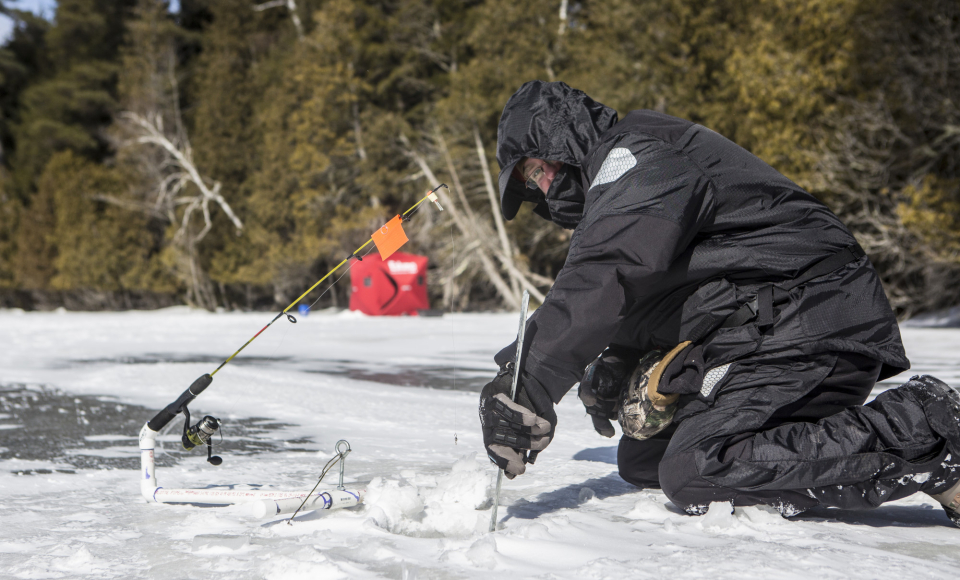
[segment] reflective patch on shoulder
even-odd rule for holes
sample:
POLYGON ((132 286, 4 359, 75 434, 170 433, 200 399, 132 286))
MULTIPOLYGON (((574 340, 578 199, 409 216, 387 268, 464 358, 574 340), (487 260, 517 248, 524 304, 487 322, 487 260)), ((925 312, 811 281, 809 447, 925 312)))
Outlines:
POLYGON ((602 164, 600 169, 592 183, 590 189, 603 184, 614 182, 631 169, 637 165, 637 159, 630 150, 622 147, 618 147, 611 150, 602 164))
POLYGON ((716 385, 724 377, 732 363, 728 363, 726 364, 709 370, 704 377, 700 392, 703 397, 708 397, 716 385))

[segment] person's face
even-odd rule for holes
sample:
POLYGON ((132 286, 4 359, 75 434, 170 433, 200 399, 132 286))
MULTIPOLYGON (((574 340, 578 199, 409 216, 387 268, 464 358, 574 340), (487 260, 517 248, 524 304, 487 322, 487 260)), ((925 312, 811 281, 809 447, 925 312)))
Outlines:
POLYGON ((519 170, 527 188, 532 189, 540 189, 545 195, 548 191, 551 184, 562 165, 563 162, 542 160, 533 158, 524 158, 518 165, 519 170))

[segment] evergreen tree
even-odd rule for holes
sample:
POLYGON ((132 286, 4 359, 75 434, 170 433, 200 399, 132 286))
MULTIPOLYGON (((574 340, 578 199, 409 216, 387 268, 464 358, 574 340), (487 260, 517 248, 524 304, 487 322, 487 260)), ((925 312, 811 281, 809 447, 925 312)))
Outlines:
POLYGON ((94 163, 66 150, 52 157, 38 183, 37 199, 50 200, 55 208, 56 220, 53 229, 53 241, 58 253, 53 263, 56 273, 49 282, 53 289, 78 292, 95 291, 121 293, 131 290, 171 291, 169 280, 158 271, 158 262, 149 260, 153 242, 144 215, 105 201, 109 198, 121 198, 127 193, 129 186, 121 170, 94 163))
POLYGON ((363 241, 353 232, 376 227, 365 208, 369 194, 360 192, 356 181, 361 171, 353 113, 358 91, 368 86, 353 75, 356 54, 365 48, 353 43, 355 15, 352 3, 333 1, 324 6, 314 19, 313 32, 302 42, 288 34, 262 61, 251 81, 261 95, 250 121, 259 138, 255 167, 242 189, 244 196, 240 211, 257 218, 251 221, 246 235, 217 254, 210 271, 216 280, 229 284, 268 287, 274 302, 285 306, 323 267, 332 267, 363 241))
POLYGON ((960 179, 955 96, 960 90, 960 13, 952 0, 748 0, 671 0, 538 3, 528 0, 297 0, 291 4, 243 0, 181 0, 179 13, 171 16, 166 0, 61 0, 53 23, 2 6, 19 23, 0 55, 0 287, 62 292, 63 297, 148 290, 176 293, 193 304, 283 304, 365 240, 371 231, 438 181, 446 182, 459 219, 423 211, 410 229, 412 249, 434 257, 431 292, 452 307, 499 306, 529 283, 545 291, 565 257, 569 235, 525 211, 509 224, 500 223, 493 181, 497 123, 503 104, 522 83, 534 79, 564 81, 623 113, 647 107, 702 123, 738 142, 824 200, 848 223, 876 265, 900 314, 947 305, 960 275, 960 179), (183 180, 183 159, 194 172, 183 180))
POLYGON ((46 49, 45 35, 50 25, 47 21, 29 12, 14 10, 6 10, 6 14, 14 20, 12 36, 0 50, 0 163, 6 166, 9 161, 7 153, 13 149, 13 124, 18 121, 20 112, 20 98, 23 91, 28 85, 50 69, 50 64, 46 49))
POLYGON ((154 234, 152 239, 160 243, 155 258, 169 273, 179 278, 188 303, 213 309, 217 302, 203 265, 210 234, 219 217, 211 213, 222 208, 239 233, 242 225, 221 193, 223 183, 210 177, 206 167, 199 165, 181 111, 177 50, 190 38, 174 25, 165 2, 158 0, 141 0, 129 25, 129 39, 122 52, 120 92, 124 110, 116 127, 116 135, 123 144, 118 161, 126 166, 131 166, 139 176, 130 200, 113 199, 113 203, 141 208, 149 219, 146 224, 154 234))
POLYGON ((16 282, 14 262, 16 258, 15 238, 24 199, 13 185, 10 173, 10 154, 14 148, 13 128, 20 116, 20 103, 22 91, 50 68, 45 49, 45 35, 49 25, 46 21, 28 12, 4 9, 4 13, 15 20, 11 38, 0 50, 0 288, 13 288, 16 282))
POLYGON ((901 315, 955 305, 957 285, 960 281, 960 156, 960 113, 955 98, 960 92, 960 8, 953 0, 887 1, 858 3, 847 33, 852 43, 848 89, 841 94, 836 109, 819 120, 823 145, 816 152, 820 191, 836 210, 856 231, 882 276, 892 303, 901 315))
MULTIPOLYGON (((209 14, 209 22, 200 35, 202 50, 191 70, 193 79, 188 90, 188 98, 192 104, 186 115, 197 163, 209 177, 222 184, 222 195, 241 212, 244 202, 243 185, 257 162, 258 128, 254 122, 254 104, 261 93, 253 78, 253 67, 261 60, 267 59, 275 45, 286 40, 290 45, 294 32, 287 38, 277 29, 284 29, 287 19, 280 11, 254 11, 255 3, 229 0, 207 0, 203 9, 209 14)), ((212 297, 214 293, 214 282, 224 283, 237 280, 224 268, 235 264, 232 254, 249 243, 244 237, 238 237, 233 227, 214 216, 214 226, 197 258, 197 267, 207 294, 212 297), (208 278, 212 269, 217 273, 213 282, 208 278)))
POLYGON ((14 240, 16 245, 16 283, 24 288, 44 289, 55 271, 51 259, 57 254, 52 228, 56 222, 55 209, 49 197, 36 197, 36 181, 52 155, 58 151, 71 150, 96 161, 102 161, 110 150, 102 131, 111 121, 115 109, 116 69, 115 61, 123 32, 123 19, 134 0, 61 0, 55 20, 45 37, 45 50, 52 67, 20 94, 19 119, 12 131, 14 149, 10 159, 12 170, 12 185, 23 205, 14 240))
POLYGON ((44 79, 24 90, 21 97, 21 119, 14 131, 16 146, 13 163, 17 189, 26 197, 33 189, 35 180, 53 153, 67 149, 80 153, 95 161, 101 161, 109 152, 109 146, 102 133, 116 108, 116 61, 123 38, 124 20, 136 0, 60 0, 55 19, 46 36, 47 57, 53 66, 44 79))

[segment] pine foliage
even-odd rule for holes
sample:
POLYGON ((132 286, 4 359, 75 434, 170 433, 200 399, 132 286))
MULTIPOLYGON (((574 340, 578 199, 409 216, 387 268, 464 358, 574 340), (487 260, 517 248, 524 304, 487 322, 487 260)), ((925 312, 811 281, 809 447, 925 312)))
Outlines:
MULTIPOLYGON (((953 0, 579 0, 297 0, 291 3, 250 0, 181 0, 179 13, 171 14, 166 0, 60 0, 52 22, 6 8, 18 23, 0 52, 0 286, 4 303, 44 308, 61 304, 115 308, 185 302, 208 308, 272 308, 284 305, 368 238, 370 232, 442 181, 449 186, 444 214, 424 209, 410 223, 411 250, 432 256, 431 296, 448 310, 513 307, 523 287, 542 297, 564 260, 570 235, 525 211, 508 224, 497 218, 495 145, 497 120, 505 100, 530 79, 562 80, 621 112, 646 107, 700 122, 746 147, 826 202, 848 223, 877 266, 896 309, 902 316, 955 304, 960 271, 960 9, 953 0)), ((341 284, 325 295, 323 305, 342 305, 348 288, 341 284)))

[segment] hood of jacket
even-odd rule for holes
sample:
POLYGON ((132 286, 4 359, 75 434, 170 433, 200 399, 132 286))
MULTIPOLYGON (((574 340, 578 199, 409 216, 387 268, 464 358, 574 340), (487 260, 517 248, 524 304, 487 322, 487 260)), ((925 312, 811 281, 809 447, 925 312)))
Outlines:
POLYGON ((561 82, 530 81, 522 86, 507 102, 498 125, 497 159, 500 166, 499 181, 502 214, 506 220, 513 220, 524 200, 536 203, 534 211, 539 215, 565 228, 573 229, 581 219, 585 197, 581 177, 581 165, 587 154, 599 140, 600 135, 615 125, 618 119, 616 111, 595 101, 584 93, 561 82), (563 166, 553 181, 547 193, 527 188, 525 183, 511 177, 514 167, 524 157, 563 162, 563 166))

